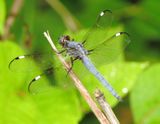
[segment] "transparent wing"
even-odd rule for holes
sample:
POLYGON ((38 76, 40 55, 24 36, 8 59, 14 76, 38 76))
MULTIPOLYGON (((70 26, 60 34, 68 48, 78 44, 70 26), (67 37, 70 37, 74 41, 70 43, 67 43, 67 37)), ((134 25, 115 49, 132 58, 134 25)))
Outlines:
POLYGON ((61 70, 61 65, 52 54, 47 53, 45 54, 36 53, 36 54, 25 55, 19 56, 13 59, 9 64, 9 69, 14 72, 18 72, 20 73, 24 72, 24 75, 26 72, 26 76, 28 72, 29 74, 29 76, 25 82, 28 84, 28 91, 35 94, 36 93, 47 91, 52 88, 53 84, 54 86, 58 84, 59 86, 60 82, 64 82, 62 84, 63 87, 63 84, 66 80, 66 74, 67 74, 63 68, 61 70), (57 81, 57 74, 60 78, 57 81), (63 77, 65 78, 62 78, 63 77))
POLYGON ((28 92, 31 93, 35 93, 33 94, 41 92, 45 90, 49 90, 47 89, 52 88, 53 85, 55 85, 55 82, 52 81, 56 81, 54 79, 54 70, 56 70, 52 67, 49 68, 45 70, 39 75, 38 75, 31 80, 28 85, 28 92))
POLYGON ((37 69, 45 70, 45 69, 50 67, 53 66, 53 59, 54 59, 52 55, 53 54, 45 53, 47 54, 42 53, 44 54, 39 53, 36 53, 32 54, 19 56, 13 59, 9 64, 9 69, 15 72, 33 72, 39 70, 37 69))
POLYGON ((103 41, 108 37, 107 33, 111 25, 113 18, 112 12, 109 10, 105 10, 101 12, 100 12, 97 18, 96 22, 86 35, 84 37, 82 40, 84 44, 85 48, 89 49, 93 48, 99 44, 103 41))
POLYGON ((120 32, 118 33, 117 33, 111 37, 106 40, 105 40, 95 48, 93 50, 88 56, 89 56, 94 64, 98 66, 100 65, 109 63, 116 59, 118 56, 119 55, 123 52, 124 48, 130 43, 130 38, 128 34, 129 33, 124 32, 120 32))
POLYGON ((61 88, 65 88, 66 90, 66 88, 71 86, 71 84, 69 84, 70 80, 67 75, 67 73, 65 69, 60 66, 56 67, 51 67, 45 70, 40 74, 36 76, 31 80, 28 83, 28 90, 31 94, 42 93, 42 92, 44 93, 50 90, 50 89, 53 90, 53 88, 60 86, 61 88))

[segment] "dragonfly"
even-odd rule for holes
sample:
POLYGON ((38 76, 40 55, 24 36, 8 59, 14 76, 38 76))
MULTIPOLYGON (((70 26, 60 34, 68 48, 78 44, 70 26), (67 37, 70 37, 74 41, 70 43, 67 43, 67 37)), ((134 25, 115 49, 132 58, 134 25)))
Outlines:
MULTIPOLYGON (((119 32, 114 34, 110 37, 109 37, 107 32, 109 31, 113 17, 112 11, 107 9, 100 12, 97 17, 96 22, 92 27, 80 41, 75 40, 73 39, 68 35, 63 35, 59 38, 58 43, 61 45, 62 49, 58 54, 66 53, 69 56, 70 60, 71 66, 68 72, 67 72, 68 74, 73 67, 74 63, 74 62, 78 60, 82 62, 82 63, 89 72, 95 76, 98 80, 105 88, 109 90, 109 91, 117 100, 121 101, 122 99, 118 94, 116 91, 104 77, 99 71, 98 72, 97 66, 109 63, 116 59, 119 54, 122 53, 122 49, 124 49, 130 42, 129 34, 126 32, 119 32)), ((30 92, 30 88, 33 83, 40 79, 43 75, 51 73, 54 68, 55 67, 49 67, 48 69, 44 69, 46 70, 41 74, 32 79, 30 83, 29 84, 28 89, 30 92)), ((34 55, 24 55, 14 58, 9 64, 9 68, 11 68, 11 65, 16 61, 25 59, 29 57, 34 57, 34 55)))

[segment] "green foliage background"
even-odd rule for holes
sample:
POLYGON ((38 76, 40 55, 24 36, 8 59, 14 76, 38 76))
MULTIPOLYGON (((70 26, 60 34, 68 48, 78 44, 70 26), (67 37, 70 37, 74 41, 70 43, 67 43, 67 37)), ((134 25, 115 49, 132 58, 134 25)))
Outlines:
MULTIPOLYGON (((45 52, 50 50, 50 47, 43 35, 43 32, 49 30, 56 45, 58 37, 64 33, 68 33, 76 39, 82 38, 87 29, 94 23, 97 15, 102 9, 109 9, 113 11, 115 19, 111 29, 111 34, 121 31, 125 31, 129 33, 132 41, 121 58, 111 64, 102 65, 99 69, 123 98, 124 102, 120 103, 115 99, 111 95, 104 87, 100 85, 96 79, 84 69, 80 63, 75 64, 74 69, 88 90, 92 95, 96 87, 100 88, 104 93, 108 101, 113 108, 121 124, 160 124, 160 99, 159 95, 160 87, 160 66, 159 62, 160 58, 160 15, 159 17, 160 9, 159 10, 160 0, 111 0, 57 0, 23 0, 21 9, 20 9, 10 30, 10 34, 4 38, 5 30, 5 24, 8 16, 10 18, 10 12, 14 1, 6 0, 0 0, 0 7, 0 80, 0 124, 50 124, 97 124, 99 123, 90 110, 87 104, 73 85, 71 80, 66 76, 66 72, 64 70, 60 70, 58 74, 52 76, 52 79, 45 77, 44 81, 46 88, 54 80, 54 85, 46 90, 35 95, 27 93, 27 87, 28 83, 32 78, 40 73, 38 68, 36 74, 32 73, 18 73, 12 72, 8 69, 8 65, 11 60, 17 56, 38 51, 45 52), (121 91, 124 87, 128 89, 129 93, 125 94, 121 91), (72 35, 71 31, 76 31, 76 33, 72 35), (80 75, 86 71, 86 75, 80 75)), ((57 62, 55 57, 54 63, 57 62)))

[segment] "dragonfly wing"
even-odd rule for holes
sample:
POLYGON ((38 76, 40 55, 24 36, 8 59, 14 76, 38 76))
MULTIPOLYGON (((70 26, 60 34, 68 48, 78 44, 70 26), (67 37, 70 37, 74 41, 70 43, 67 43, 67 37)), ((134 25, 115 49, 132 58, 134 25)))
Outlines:
POLYGON ((130 39, 128 33, 124 32, 120 32, 118 33, 117 33, 111 37, 106 40, 105 40, 95 48, 93 50, 89 55, 89 56, 95 65, 99 66, 100 65, 109 63, 116 59, 121 53, 123 53, 124 48, 130 43, 130 39))
POLYGON ((52 56, 53 58, 52 54, 46 54, 34 53, 36 54, 32 54, 19 56, 13 59, 9 64, 9 68, 11 71, 18 72, 34 72, 38 70, 38 69, 45 70, 47 68, 51 67, 53 63, 52 56))
POLYGON ((52 84, 53 85, 55 84, 49 81, 50 79, 53 81, 55 79, 52 79, 54 76, 53 77, 54 68, 52 67, 49 68, 43 71, 43 73, 40 73, 42 74, 36 76, 36 77, 32 79, 28 85, 28 90, 30 93, 34 93, 41 92, 45 90, 49 90, 47 89, 51 88, 52 84))
POLYGON ((111 11, 109 10, 103 10, 105 11, 101 11, 98 16, 96 22, 93 26, 84 37, 82 40, 84 44, 85 48, 90 49, 96 46, 102 42, 100 41, 102 41, 107 38, 107 33, 111 25, 113 19, 113 15, 111 11), (98 41, 98 42, 95 40, 96 38, 98 41))
POLYGON ((26 80, 26 81, 28 85, 28 91, 35 94, 36 93, 47 91, 52 88, 53 85, 62 85, 63 87, 63 82, 64 82, 67 80, 61 77, 66 77, 67 73, 66 72, 62 67, 61 69, 61 64, 55 59, 57 58, 51 55, 53 54, 47 54, 49 53, 44 54, 44 53, 42 54, 35 54, 25 55, 19 56, 13 59, 9 64, 9 69, 14 72, 18 72, 21 73, 23 72, 27 74, 28 73, 29 75, 26 80), (54 64, 54 69, 53 67, 54 64), (35 76, 36 75, 38 76, 35 76))

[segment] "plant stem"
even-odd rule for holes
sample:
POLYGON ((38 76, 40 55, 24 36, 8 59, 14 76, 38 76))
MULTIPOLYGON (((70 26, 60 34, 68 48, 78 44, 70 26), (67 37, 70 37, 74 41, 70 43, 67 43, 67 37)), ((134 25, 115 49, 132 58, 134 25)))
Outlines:
POLYGON ((120 124, 113 111, 112 110, 112 109, 106 100, 103 93, 98 89, 95 91, 95 96, 101 108, 108 119, 110 123, 111 124, 120 124))
POLYGON ((68 30, 72 31, 76 32, 74 31, 78 31, 78 30, 81 26, 78 20, 75 18, 74 17, 69 11, 60 1, 61 0, 46 0, 52 7, 52 8, 56 9, 55 10, 61 17, 64 22, 64 23, 68 30))

